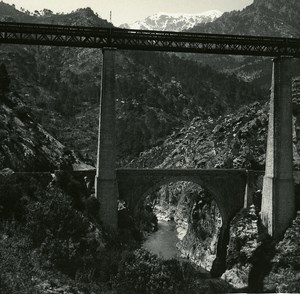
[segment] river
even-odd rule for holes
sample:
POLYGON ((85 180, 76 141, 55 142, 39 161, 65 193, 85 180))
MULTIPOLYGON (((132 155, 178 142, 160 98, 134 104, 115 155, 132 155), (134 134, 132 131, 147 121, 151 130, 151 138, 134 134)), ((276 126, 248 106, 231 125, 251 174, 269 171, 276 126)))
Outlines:
POLYGON ((179 240, 177 236, 176 225, 177 224, 173 221, 158 220, 158 230, 150 235, 143 244, 143 248, 144 248, 152 253, 157 255, 166 260, 174 258, 180 259, 180 251, 176 248, 176 244, 179 240))

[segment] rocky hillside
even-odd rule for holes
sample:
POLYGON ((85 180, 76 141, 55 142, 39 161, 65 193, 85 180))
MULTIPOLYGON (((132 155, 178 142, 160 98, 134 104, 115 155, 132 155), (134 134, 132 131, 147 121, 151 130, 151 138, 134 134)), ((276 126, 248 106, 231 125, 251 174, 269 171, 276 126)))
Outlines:
POLYGON ((0 171, 10 174, 11 170, 20 172, 52 171, 67 165, 79 168, 88 168, 88 166, 81 162, 75 153, 68 149, 48 132, 44 129, 42 125, 37 122, 29 106, 24 103, 23 97, 16 92, 10 91, 11 80, 3 63, 0 66, 0 137, 1 141, 0 146, 0 171))
MULTIPOLYGON (((129 53, 119 52, 117 58, 117 107, 120 158, 136 156, 128 163, 127 167, 147 167, 248 168, 263 170, 265 162, 265 154, 268 107, 265 103, 263 93, 232 75, 221 74, 208 67, 170 55, 150 53, 129 53)), ((64 148, 41 125, 70 146, 94 157, 97 135, 97 121, 100 72, 99 51, 90 49, 72 49, 5 45, 0 48, 2 62, 6 64, 12 82, 11 89, 3 88, 0 105, 1 132, 0 155, 1 168, 8 167, 17 170, 53 170, 64 148), (34 122, 33 116, 38 118, 40 124, 34 122)), ((87 292, 116 289, 132 293, 133 287, 137 287, 139 294, 146 283, 151 291, 161 285, 173 294, 174 272, 178 274, 179 288, 186 284, 186 269, 177 264, 162 264, 154 258, 142 252, 124 254, 115 250, 105 250, 98 237, 98 230, 91 226, 87 200, 79 212, 71 207, 74 200, 49 186, 46 191, 28 191, 15 183, 17 190, 11 189, 24 227, 31 235, 25 236, 23 226, 17 236, 14 225, 0 227, 3 237, 0 241, 1 251, 1 279, 10 293, 21 287, 18 283, 29 283, 32 290, 38 289, 63 291, 63 283, 48 281, 49 274, 43 274, 41 265, 62 270, 72 279, 77 278, 82 290, 87 292), (10 264, 17 264, 21 279, 15 283, 10 264), (16 243, 16 235, 21 243, 16 243), (38 280, 31 279, 38 276, 38 280)), ((244 212, 233 220, 229 248, 231 255, 223 278, 235 285, 240 281, 240 289, 245 288, 247 278, 255 280, 260 271, 251 273, 252 264, 259 267, 264 259, 259 258, 267 251, 275 255, 267 255, 270 273, 259 276, 259 283, 265 278, 266 291, 298 291, 299 271, 298 253, 299 221, 298 217, 280 245, 266 243, 265 248, 260 246, 257 210, 244 212), (282 289, 275 284, 279 279, 282 289), (237 280, 239 273, 245 275, 237 280)), ((220 216, 216 205, 208 193, 189 183, 178 183, 168 187, 168 205, 162 209, 176 210, 171 217, 182 224, 189 223, 189 228, 179 247, 194 262, 210 269, 216 252, 217 237, 220 227, 220 216)), ((55 19, 60 23, 81 24, 92 25, 100 25, 101 20, 89 9, 79 10, 69 15, 54 15, 49 11, 42 15, 31 16, 4 5, 0 13, 4 19, 51 23, 55 19)), ((299 170, 300 156, 299 108, 294 107, 294 168, 299 170)), ((275 5, 273 1, 256 1, 246 12, 256 7, 261 11, 266 10, 264 3, 275 5)), ((5 205, 12 206, 5 193, 0 193, 5 205)), ((151 197, 160 197, 166 187, 151 197)), ((12 208, 8 220, 16 212, 12 208)), ((255 59, 246 59, 251 66, 255 59)), ((300 101, 296 90, 295 102, 300 101)), ((121 239, 119 244, 128 244, 121 239)))
POLYGON ((228 248, 227 265, 227 269, 221 278, 228 282, 240 291, 255 293, 259 292, 276 293, 298 293, 300 289, 299 277, 300 255, 299 246, 300 248, 299 237, 300 225, 299 210, 295 219, 284 235, 281 241, 274 241, 267 233, 261 222, 257 207, 253 205, 250 209, 241 211, 231 222, 230 240, 228 248))
POLYGON ((264 165, 267 124, 268 119, 267 112, 267 105, 262 105, 257 103, 242 107, 236 112, 227 115, 215 120, 209 116, 206 120, 199 117, 194 118, 192 122, 178 132, 173 133, 160 145, 142 153, 140 157, 129 164, 130 167, 151 167, 170 168, 175 167, 198 168, 244 168, 263 169, 264 165))
POLYGON ((85 8, 79 9, 68 14, 54 14, 51 10, 47 9, 41 11, 37 11, 32 12, 28 11, 20 11, 16 9, 14 5, 5 4, 2 0, 0 3, 1 10, 0 13, 0 21, 15 22, 27 22, 42 23, 75 25, 92 26, 110 27, 112 25, 99 17, 89 7, 85 8))
POLYGON ((264 282, 264 291, 285 292, 296 293, 300 292, 300 224, 300 212, 298 211, 296 219, 293 222, 290 228, 286 232, 283 239, 275 246, 275 252, 274 256, 271 260, 270 265, 271 270, 269 274, 265 277, 264 282))
MULTIPOLYGON (((159 145, 141 153, 140 156, 128 163, 127 167, 138 168, 244 168, 264 171, 267 134, 268 122, 268 103, 262 103, 257 102, 241 107, 230 114, 221 116, 216 119, 210 116, 202 117, 196 117, 182 129, 169 135, 163 143, 159 145)), ((300 165, 300 144, 299 93, 300 86, 299 77, 293 80, 293 134, 294 152, 293 156, 294 162, 294 169, 299 171, 300 165)))
POLYGON ((256 35, 290 37, 300 37, 300 20, 299 22, 300 6, 299 1, 295 0, 288 1, 280 0, 254 0, 253 4, 250 5, 240 11, 227 12, 213 22, 205 24, 199 24, 192 29, 192 31, 201 32, 231 34, 256 35))
POLYGON ((143 20, 135 22, 131 24, 124 24, 119 27, 126 28, 134 29, 151 30, 176 31, 181 31, 189 29, 195 26, 200 23, 205 23, 213 21, 222 15, 222 12, 215 10, 206 11, 201 13, 195 14, 166 13, 162 12, 156 14, 152 16, 150 16, 143 20))
MULTIPOLYGON (((129 167, 146 167, 173 168, 177 167, 194 168, 245 168, 259 170, 264 170, 268 116, 268 103, 264 104, 257 102, 244 106, 235 111, 226 115, 221 116, 216 119, 210 116, 204 117, 196 117, 178 132, 173 132, 162 144, 144 152, 137 158, 128 164, 129 167)), ((299 105, 300 99, 299 90, 300 88, 299 77, 293 78, 293 106, 294 122, 293 126, 294 152, 294 169, 299 169, 300 159, 300 131, 299 105)))
MULTIPOLYGON (((295 0, 288 1, 280 0, 255 0, 252 4, 240 11, 225 12, 221 17, 210 23, 197 25, 190 31, 197 32, 231 34, 236 34, 266 36, 291 37, 300 38, 300 6, 299 1, 295 0)), ((271 58, 244 57, 228 57, 206 56, 205 58, 201 57, 201 60, 211 65, 220 70, 227 72, 235 73, 244 80, 257 82, 259 85, 263 85, 267 88, 269 87, 271 71, 271 58)), ((195 56, 196 61, 200 56, 195 56)))
POLYGON ((43 129, 41 125, 35 122, 30 114, 30 110, 21 102, 19 98, 15 96, 5 98, 1 97, 0 106, 0 131, 1 135, 0 154, 0 169, 9 168, 15 171, 48 171, 57 168, 59 158, 63 153, 64 146, 43 129))
POLYGON ((82 162, 76 154, 64 146, 61 142, 56 139, 48 132, 35 120, 31 110, 24 103, 19 95, 10 93, 5 96, 0 95, 0 136, 1 140, 0 147, 0 171, 4 169, 9 169, 20 172, 23 171, 33 172, 40 171, 52 171, 56 169, 60 169, 62 165, 66 166, 66 164, 71 165, 76 169, 84 169, 92 167, 82 162))
MULTIPOLYGON (((117 52, 117 90, 118 132, 119 158, 129 157, 163 141, 166 135, 181 127, 195 116, 200 116, 206 113, 214 117, 229 111, 246 102, 264 98, 264 94, 249 83, 242 82, 233 75, 220 74, 208 67, 194 62, 184 60, 172 55, 141 52, 117 52)), ((0 61, 5 64, 12 79, 12 87, 24 98, 24 102, 31 107, 34 114, 46 129, 65 144, 79 151, 90 158, 95 159, 96 149, 98 106, 101 67, 100 62, 100 51, 95 49, 20 46, 12 45, 3 45, 0 49, 1 54, 0 61)), ((0 9, 0 17, 5 20, 10 16, 13 20, 20 21, 24 19, 18 15, 26 16, 26 21, 66 24, 75 24, 99 26, 109 26, 107 22, 102 20, 89 9, 80 9, 70 14, 64 15, 59 15, 48 12, 42 15, 30 15, 22 13, 7 5, 0 3, 5 9, 0 9)))
MULTIPOLYGON (((267 131, 268 123, 268 104, 254 103, 243 107, 232 113, 215 119, 208 116, 205 120, 199 117, 195 119, 179 131, 171 134, 162 144, 142 153, 139 158, 129 163, 127 167, 176 168, 242 168, 260 170, 264 170, 267 131)), ((216 254, 216 248, 220 226, 220 217, 218 207, 209 193, 193 183, 180 182, 164 186, 150 197, 159 203, 158 215, 163 214, 177 222, 179 231, 185 231, 178 246, 185 257, 189 257, 190 260, 208 270, 211 270, 216 254)), ((238 256, 234 260, 235 245, 245 241, 245 253, 250 259, 255 250, 262 244, 257 241, 257 215, 253 224, 251 212, 247 212, 241 216, 240 220, 232 223, 231 241, 233 248, 229 255, 233 258, 228 265, 228 269, 223 278, 236 287, 242 289, 248 286, 248 278, 251 271, 251 263, 238 256), (243 229, 240 228, 239 221, 243 224, 243 229)), ((298 169, 300 164, 298 102, 298 80, 294 81, 294 169, 298 169)), ((259 184, 256 188, 258 197, 262 188, 259 184)), ((297 194, 297 208, 300 209, 299 195, 297 194)), ((258 210, 260 205, 258 198, 255 203, 258 210)))

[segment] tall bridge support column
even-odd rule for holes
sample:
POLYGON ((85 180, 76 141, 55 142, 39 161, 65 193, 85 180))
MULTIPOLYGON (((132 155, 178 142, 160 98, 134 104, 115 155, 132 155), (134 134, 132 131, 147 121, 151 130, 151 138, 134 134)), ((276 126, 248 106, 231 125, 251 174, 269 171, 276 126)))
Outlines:
POLYGON ((105 227, 113 230, 117 228, 117 207, 118 191, 117 187, 115 166, 116 158, 116 141, 115 94, 115 54, 116 50, 113 48, 104 48, 102 51, 102 74, 100 100, 99 123, 98 145, 97 166, 95 182, 95 192, 100 204, 100 208, 99 217, 105 227))
POLYGON ((269 121, 267 145, 265 174, 263 182, 262 202, 261 215, 263 224, 266 226, 270 235, 276 238, 282 236, 284 232, 290 224, 295 214, 295 203, 293 173, 293 157, 292 134, 292 104, 291 81, 291 73, 292 59, 288 57, 280 57, 273 60, 273 69, 269 117, 269 121))

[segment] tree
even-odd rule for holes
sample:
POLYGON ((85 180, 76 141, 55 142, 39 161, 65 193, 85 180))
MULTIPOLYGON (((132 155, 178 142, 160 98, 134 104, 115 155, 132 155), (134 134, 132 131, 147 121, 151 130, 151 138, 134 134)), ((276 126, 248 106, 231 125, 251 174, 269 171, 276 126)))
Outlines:
POLYGON ((2 93, 3 94, 8 92, 9 90, 10 80, 9 76, 7 72, 6 66, 2 63, 0 66, 0 93, 2 93))
POLYGON ((51 10, 47 9, 43 9, 43 14, 46 16, 52 15, 53 13, 51 10))

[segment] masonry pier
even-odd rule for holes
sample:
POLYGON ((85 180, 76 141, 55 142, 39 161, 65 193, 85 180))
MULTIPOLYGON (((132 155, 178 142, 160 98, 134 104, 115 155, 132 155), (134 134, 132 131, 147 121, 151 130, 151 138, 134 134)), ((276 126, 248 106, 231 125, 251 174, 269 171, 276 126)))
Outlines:
POLYGON ((295 202, 293 172, 293 157, 292 134, 292 85, 291 76, 292 58, 288 57, 278 57, 273 60, 273 68, 271 92, 270 102, 268 134, 267 145, 265 174, 263 182, 262 203, 261 215, 263 224, 267 227, 269 234, 275 238, 282 236, 285 231, 295 216, 295 202))
POLYGON ((111 229, 117 229, 117 206, 118 190, 116 178, 116 140, 115 95, 115 57, 116 49, 112 48, 103 48, 102 53, 102 73, 100 99, 99 122, 98 147, 97 164, 95 183, 95 192, 100 204, 100 219, 105 227, 111 229))

